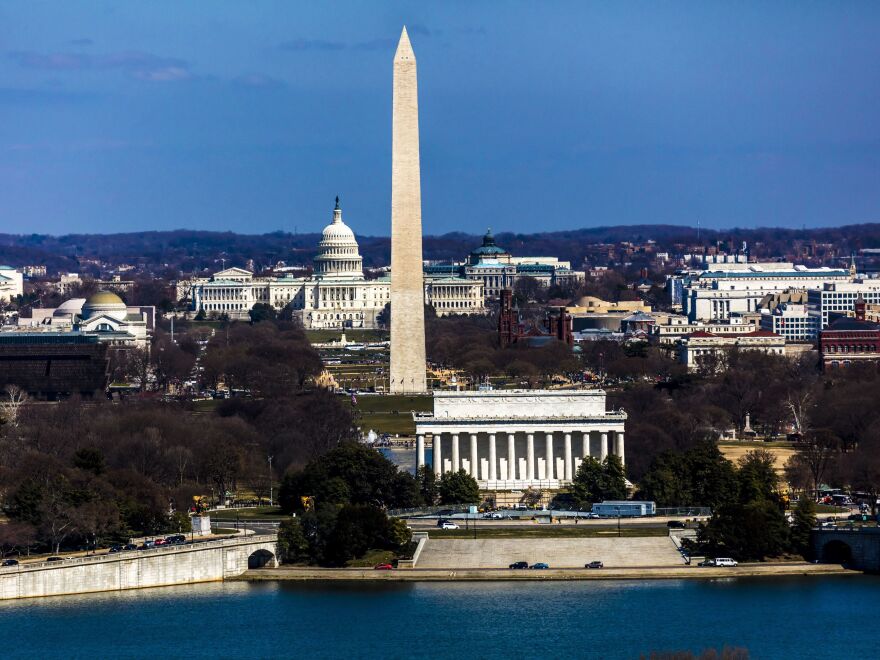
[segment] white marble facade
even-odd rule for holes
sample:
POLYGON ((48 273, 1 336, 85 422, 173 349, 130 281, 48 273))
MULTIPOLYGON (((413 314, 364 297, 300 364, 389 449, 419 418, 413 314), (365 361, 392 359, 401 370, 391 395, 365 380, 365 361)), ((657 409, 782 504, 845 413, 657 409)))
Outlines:
POLYGON ((601 390, 499 390, 484 392, 434 391, 434 413, 413 413, 417 438, 417 467, 426 465, 425 445, 427 436, 432 439, 433 453, 432 466, 436 475, 463 469, 476 479, 482 490, 504 490, 534 487, 551 489, 569 485, 584 457, 591 456, 602 462, 608 455, 617 455, 624 462, 624 427, 627 416, 623 411, 606 411, 606 393, 601 390))

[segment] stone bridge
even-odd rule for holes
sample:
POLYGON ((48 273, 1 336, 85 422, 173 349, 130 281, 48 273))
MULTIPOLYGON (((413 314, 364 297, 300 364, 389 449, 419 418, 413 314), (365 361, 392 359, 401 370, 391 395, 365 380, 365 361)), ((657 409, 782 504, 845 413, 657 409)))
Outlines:
POLYGON ((811 542, 814 558, 823 563, 834 563, 843 564, 848 567, 873 572, 880 572, 880 528, 874 527, 852 527, 854 528, 814 529, 811 533, 811 542))
POLYGON ((277 534, 263 534, 174 546, 167 546, 137 551, 73 558, 58 562, 23 563, 14 567, 0 568, 0 600, 87 593, 219 581, 240 575, 250 568, 277 567, 277 534))

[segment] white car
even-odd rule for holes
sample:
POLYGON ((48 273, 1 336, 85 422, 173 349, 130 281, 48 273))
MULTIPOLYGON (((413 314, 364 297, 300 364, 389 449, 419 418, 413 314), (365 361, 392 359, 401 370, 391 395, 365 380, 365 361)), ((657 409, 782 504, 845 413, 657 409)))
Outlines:
POLYGON ((459 529, 459 527, 456 523, 448 521, 447 521, 442 524, 441 528, 444 530, 455 530, 459 529))
POLYGON ((738 564, 738 562, 731 558, 715 558, 715 566, 722 567, 736 567, 738 564))

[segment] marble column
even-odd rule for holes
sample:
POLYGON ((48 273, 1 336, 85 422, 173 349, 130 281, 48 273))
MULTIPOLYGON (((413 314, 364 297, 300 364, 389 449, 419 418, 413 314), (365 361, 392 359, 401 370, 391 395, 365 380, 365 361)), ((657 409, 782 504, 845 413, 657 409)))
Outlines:
POLYGON ((615 453, 619 458, 622 465, 625 464, 624 449, 624 432, 616 432, 615 435, 615 453))
POLYGON ((508 438, 508 472, 507 476, 508 480, 515 480, 516 478, 515 440, 515 432, 508 432, 507 436, 508 438))
POLYGON ((600 433, 600 448, 599 461, 603 463, 608 454, 608 433, 604 431, 600 433))
POLYGON ((478 453, 477 434, 470 434, 470 448, 471 476, 475 479, 479 479, 479 464, 478 453))
POLYGON ((531 480, 536 478, 535 468, 534 437, 534 432, 527 432, 527 479, 531 480))
POLYGON ((442 473, 442 453, 441 449, 442 439, 442 434, 433 434, 432 444, 433 442, 433 456, 432 461, 434 469, 435 475, 440 476, 442 473))
POLYGON ((419 434, 417 437, 417 469, 423 467, 425 464, 425 449, 424 444, 425 438, 423 434, 419 434))
POLYGON ((545 479, 549 480, 553 479, 554 471, 553 442, 553 432, 545 432, 546 442, 546 458, 545 479))
POLYGON ((564 478, 570 481, 572 478, 572 465, 573 459, 572 455, 571 432, 564 432, 564 478))
POLYGON ((452 451, 452 468, 453 472, 459 472, 460 466, 459 443, 460 437, 458 433, 451 433, 452 451))
POLYGON ((497 480, 497 467, 496 444, 496 435, 493 433, 488 434, 489 440, 489 480, 493 481, 497 480))
POLYGON ((582 433, 582 453, 581 458, 586 459, 590 454, 590 431, 585 429, 582 433))

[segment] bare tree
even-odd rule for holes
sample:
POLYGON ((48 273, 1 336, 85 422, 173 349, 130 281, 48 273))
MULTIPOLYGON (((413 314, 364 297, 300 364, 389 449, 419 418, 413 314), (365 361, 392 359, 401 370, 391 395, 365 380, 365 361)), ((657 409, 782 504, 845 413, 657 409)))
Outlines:
POLYGON ((17 428, 19 423, 19 415, 28 398, 27 393, 16 385, 9 385, 4 388, 2 399, 0 399, 0 413, 7 424, 13 428, 17 428))

